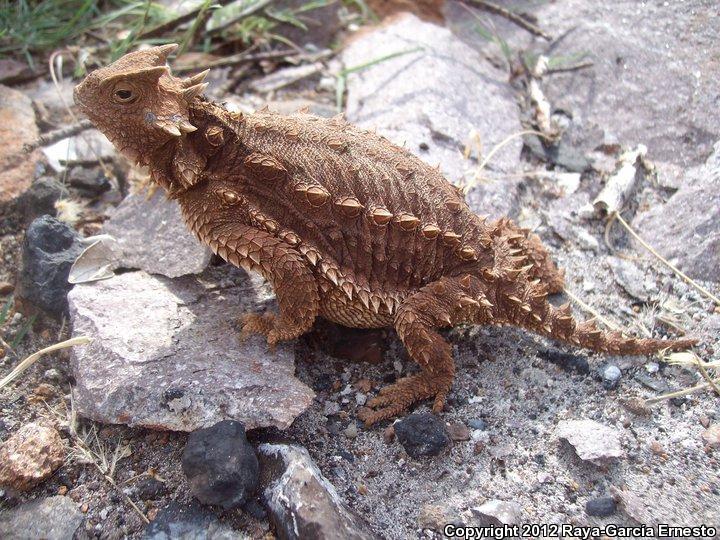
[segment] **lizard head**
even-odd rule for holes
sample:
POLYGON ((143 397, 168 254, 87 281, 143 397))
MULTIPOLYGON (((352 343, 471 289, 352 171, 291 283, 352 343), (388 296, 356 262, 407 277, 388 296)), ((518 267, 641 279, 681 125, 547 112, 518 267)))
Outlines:
POLYGON ((172 76, 166 63, 168 56, 177 49, 176 43, 128 53, 110 65, 91 72, 74 90, 74 102, 123 154, 135 162, 147 165, 152 152, 170 141, 196 129, 188 120, 189 102, 203 91, 208 84, 202 82, 208 71, 183 80, 172 76))

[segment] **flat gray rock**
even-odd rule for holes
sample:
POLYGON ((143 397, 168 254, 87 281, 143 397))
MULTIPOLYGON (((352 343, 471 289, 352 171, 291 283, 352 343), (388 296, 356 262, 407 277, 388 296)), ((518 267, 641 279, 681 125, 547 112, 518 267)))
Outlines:
MULTIPOLYGON (((378 132, 397 144, 403 145, 430 165, 440 164, 441 169, 452 182, 457 183, 464 178, 472 176, 479 163, 463 158, 463 151, 474 129, 478 134, 484 156, 508 136, 521 130, 516 102, 507 81, 507 74, 494 67, 476 51, 462 42, 447 29, 425 22, 411 15, 404 15, 354 40, 342 53, 342 61, 346 69, 374 63, 347 76, 347 115, 349 120, 365 128, 377 128, 378 132)), ((518 137, 498 151, 488 165, 490 171, 510 172, 517 170, 522 143, 518 137)))
POLYGON ((77 506, 69 497, 59 496, 53 496, 30 501, 11 509, 7 509, 0 512, 0 530, 4 539, 9 540, 31 540, 41 538, 49 540, 70 540, 85 517, 77 506))
MULTIPOLYGON (((599 2, 595 0, 568 0, 561 2, 509 2, 512 6, 536 16, 538 25, 552 34, 555 39, 549 54, 554 62, 568 66, 587 60, 594 62, 591 68, 549 75, 544 78, 542 85, 553 108, 567 111, 586 134, 580 144, 585 151, 595 145, 599 137, 591 136, 599 130, 610 140, 616 140, 625 147, 633 147, 642 142, 649 148, 649 159, 658 162, 662 174, 664 162, 685 167, 702 163, 720 136, 720 112, 717 82, 720 78, 720 63, 709 60, 720 55, 720 21, 715 0, 689 0, 682 2, 655 0, 644 2, 599 2)), ((500 17, 479 13, 485 29, 491 26, 515 53, 528 47, 534 52, 548 54, 548 42, 532 36, 500 17)), ((452 26, 467 28, 465 35, 480 46, 495 52, 497 45, 473 32, 467 10, 455 3, 448 2, 452 26)))
POLYGON ((178 204, 174 201, 167 200, 162 189, 158 189, 149 201, 144 193, 131 194, 120 204, 104 227, 104 231, 117 239, 121 253, 119 257, 119 267, 140 269, 152 274, 160 274, 171 278, 202 272, 208 265, 212 254, 210 249, 198 241, 187 228, 182 218, 178 204))
MULTIPOLYGON (((720 282, 720 142, 718 142, 713 153, 704 165, 688 170, 681 188, 663 205, 655 206, 646 212, 637 214, 633 223, 641 237, 692 278, 720 282)), ((645 252, 644 248, 638 245, 640 251, 645 252)))
POLYGON ((620 431, 601 424, 592 420, 566 420, 559 423, 556 429, 557 437, 565 440, 572 445, 579 457, 584 461, 601 462, 608 459, 624 457, 620 439, 620 431))
POLYGON ((255 287, 237 270, 235 280, 209 276, 207 284, 201 278, 187 277, 171 280, 141 272, 124 273, 107 280, 75 286, 69 296, 70 314, 74 336, 84 335, 93 338, 92 344, 73 349, 72 368, 76 382, 73 391, 76 408, 81 415, 103 422, 170 430, 191 431, 228 419, 241 421, 249 429, 273 425, 284 430, 313 401, 314 392, 294 377, 294 357, 291 346, 284 344, 271 353, 259 335, 240 343, 237 320, 245 311, 261 310, 255 287))
POLYGON ((618 257, 608 256, 606 260, 615 278, 615 281, 631 296, 642 301, 647 301, 651 296, 647 290, 645 273, 632 261, 618 257))
POLYGON ((360 517, 345 505, 333 486, 322 474, 306 450, 299 446, 276 444, 263 444, 258 447, 259 456, 265 474, 271 477, 263 493, 264 501, 268 509, 278 537, 283 540, 293 540, 307 538, 322 540, 340 539, 357 540, 369 540, 379 538, 360 517))

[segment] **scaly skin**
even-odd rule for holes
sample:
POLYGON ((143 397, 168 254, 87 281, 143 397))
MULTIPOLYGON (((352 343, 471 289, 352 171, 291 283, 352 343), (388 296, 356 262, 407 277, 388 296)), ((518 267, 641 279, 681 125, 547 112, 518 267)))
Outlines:
POLYGON ((77 104, 127 157, 150 167, 153 180, 178 201, 189 228, 216 253, 232 264, 260 273, 275 287, 280 313, 244 317, 244 333, 263 333, 271 345, 304 334, 319 316, 350 327, 374 328, 394 326, 412 358, 421 366, 421 372, 383 389, 361 414, 367 425, 400 414, 418 400, 432 398, 434 411, 440 411, 453 382, 454 366, 450 347, 436 329, 465 323, 521 326, 537 333, 596 351, 617 354, 647 354, 663 349, 683 349, 695 343, 689 339, 669 341, 627 338, 598 330, 592 322, 576 323, 567 305, 557 309, 547 302, 546 295, 563 289, 563 278, 538 238, 505 219, 490 222, 472 213, 458 191, 438 171, 382 137, 354 127, 338 117, 328 121, 302 112, 287 117, 260 110, 253 114, 233 114, 201 97, 203 74, 184 80, 172 76, 164 63, 175 46, 165 46, 131 53, 109 66, 91 73, 74 91, 77 104))

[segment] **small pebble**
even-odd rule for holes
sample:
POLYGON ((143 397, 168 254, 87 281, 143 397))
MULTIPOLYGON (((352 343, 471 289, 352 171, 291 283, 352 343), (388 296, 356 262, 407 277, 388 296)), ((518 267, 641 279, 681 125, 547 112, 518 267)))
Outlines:
POLYGON ((659 370, 659 364, 655 362, 647 362, 649 363, 645 364, 645 368, 647 372, 652 374, 658 372, 659 370))
POLYGON ((713 424, 707 429, 702 433, 702 437, 706 444, 711 447, 720 448, 720 424, 713 424))
POLYGON ((40 383, 33 391, 33 393, 38 396, 49 398, 55 395, 55 389, 52 385, 45 383, 40 383))
POLYGON ((589 500, 586 504, 586 513, 591 516, 606 517, 615 513, 616 509, 616 505, 615 500, 611 497, 600 497, 598 498, 589 500))
POLYGON ((61 380, 62 376, 59 370, 58 370, 54 368, 50 368, 44 372, 43 378, 52 382, 58 382, 61 380))
POLYGON ((372 381, 366 378, 365 378, 358 380, 355 384, 355 388, 359 391, 363 393, 367 393, 371 390, 373 386, 372 381))
POLYGON ((602 374, 603 385, 606 389, 610 390, 616 388, 618 385, 622 375, 622 373, 618 367, 614 365, 608 365, 603 369, 602 374))
POLYGON ((483 431, 487 429, 487 425, 485 421, 482 419, 476 418, 478 419, 472 419, 468 421, 468 425, 470 429, 477 430, 481 430, 483 431))
POLYGON ((367 401, 367 397, 365 394, 361 393, 357 393, 355 397, 356 399, 356 404, 359 406, 364 406, 367 401))
POLYGON ((395 432, 398 440, 409 455, 414 458, 437 455, 451 443, 444 422, 434 415, 429 413, 414 413, 404 418, 395 424, 395 432))
POLYGON ((351 422, 344 431, 344 433, 348 438, 353 439, 357 437, 358 433, 358 429, 357 425, 353 422, 351 422))
POLYGON ((649 446, 651 451, 655 454, 661 456, 666 454, 664 447, 657 441, 653 440, 650 444, 649 446))
POLYGON ((340 411, 340 406, 337 402, 331 401, 326 401, 324 404, 323 416, 328 416, 337 415, 340 411))
POLYGON ((466 441, 470 439, 470 431, 467 426, 463 424, 458 422, 459 423, 451 423, 447 425, 447 431, 451 439, 455 441, 466 441))

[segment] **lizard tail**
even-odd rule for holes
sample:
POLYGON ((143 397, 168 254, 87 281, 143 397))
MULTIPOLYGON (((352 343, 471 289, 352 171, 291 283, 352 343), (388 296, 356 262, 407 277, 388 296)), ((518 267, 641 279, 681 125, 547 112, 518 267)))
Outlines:
MULTIPOLYGON (((667 340, 627 337, 616 331, 607 332, 599 329, 594 320, 578 322, 572 316, 569 303, 557 308, 548 304, 547 309, 541 311, 543 315, 541 325, 531 324, 529 328, 546 336, 597 352, 626 355, 641 355, 654 353, 663 350, 685 350, 696 344, 697 340, 689 338, 667 340)), ((531 317, 534 323, 539 323, 536 319, 531 317)))
POLYGON ((594 320, 579 322, 574 318, 569 303, 557 308, 547 301, 548 287, 537 279, 533 280, 524 279, 513 273, 509 276, 496 273, 487 275, 482 279, 464 278, 467 284, 463 294, 469 294, 477 298, 464 302, 473 313, 465 320, 477 324, 511 324, 557 340, 598 352, 614 354, 639 355, 654 353, 663 350, 684 350, 696 344, 697 340, 689 338, 668 340, 636 338, 623 336, 620 332, 607 332, 598 328, 594 320))

